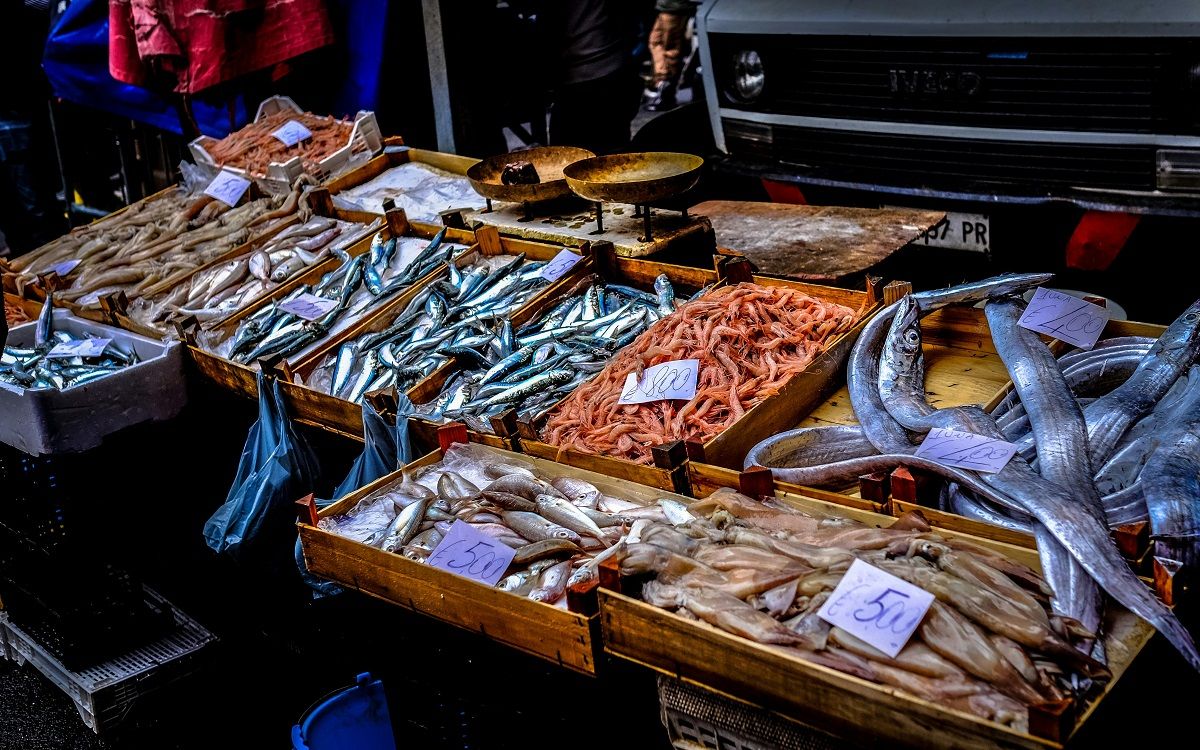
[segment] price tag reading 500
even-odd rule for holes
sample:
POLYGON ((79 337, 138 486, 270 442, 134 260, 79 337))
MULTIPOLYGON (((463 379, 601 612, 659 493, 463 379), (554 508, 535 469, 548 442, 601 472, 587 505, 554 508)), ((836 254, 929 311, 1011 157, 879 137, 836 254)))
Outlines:
POLYGON ((434 550, 427 561, 431 566, 494 586, 499 581, 515 555, 514 549, 480 532, 466 522, 456 520, 443 540, 434 550))
POLYGON ((818 612, 819 617, 861 639, 893 658, 901 651, 923 618, 935 598, 932 594, 863 561, 855 560, 829 598, 818 612))

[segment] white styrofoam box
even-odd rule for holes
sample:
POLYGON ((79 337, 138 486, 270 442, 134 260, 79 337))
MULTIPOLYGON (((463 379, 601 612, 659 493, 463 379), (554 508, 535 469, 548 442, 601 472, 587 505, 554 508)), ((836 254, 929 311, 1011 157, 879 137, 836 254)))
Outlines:
MULTIPOLYGON (((87 450, 98 446, 106 436, 126 427, 149 421, 164 420, 176 416, 186 403, 182 348, 178 341, 162 342, 113 327, 75 317, 68 310, 54 310, 54 327, 80 337, 87 335, 109 339, 126 351, 135 350, 141 361, 103 377, 62 390, 52 389, 28 390, 0 380, 0 441, 33 455, 87 450)), ((36 321, 12 328, 6 344, 15 347, 33 347, 36 321)))
MULTIPOLYGON (((364 161, 379 153, 383 147, 383 138, 374 113, 367 111, 358 111, 347 144, 320 161, 316 178, 322 182, 343 171, 348 167, 364 161)), ((255 179, 263 186, 274 194, 281 194, 288 191, 297 178, 304 174, 303 160, 297 156, 285 162, 274 162, 270 164, 266 175, 248 174, 245 170, 230 166, 224 169, 255 179)), ((272 96, 260 103, 255 119, 256 122, 270 115, 283 111, 304 112, 289 96, 272 96)), ((201 136, 188 144, 195 161, 216 171, 219 167, 204 146, 208 136, 201 136)))

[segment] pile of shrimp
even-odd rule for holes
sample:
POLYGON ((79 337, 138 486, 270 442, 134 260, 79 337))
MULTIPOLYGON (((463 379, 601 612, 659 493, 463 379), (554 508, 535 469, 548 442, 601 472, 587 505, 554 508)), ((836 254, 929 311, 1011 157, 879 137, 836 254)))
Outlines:
POLYGON ((207 140, 203 146, 218 165, 242 168, 255 175, 265 175, 270 163, 286 161, 296 156, 301 156, 306 171, 316 174, 320 161, 348 144, 353 126, 349 121, 285 110, 265 117, 217 141, 207 140), (290 120, 297 120, 312 133, 312 137, 289 147, 271 134, 290 120))
POLYGON ((651 464, 651 447, 676 440, 703 442, 732 425, 747 410, 779 391, 792 376, 803 371, 833 338, 851 328, 858 314, 851 308, 819 300, 792 289, 743 283, 714 290, 684 305, 656 323, 610 361, 597 376, 577 389, 551 412, 540 434, 547 443, 592 454, 614 455, 642 464, 651 464), (618 404, 627 375, 667 361, 699 359, 696 396, 687 402, 662 401, 633 405, 618 404))

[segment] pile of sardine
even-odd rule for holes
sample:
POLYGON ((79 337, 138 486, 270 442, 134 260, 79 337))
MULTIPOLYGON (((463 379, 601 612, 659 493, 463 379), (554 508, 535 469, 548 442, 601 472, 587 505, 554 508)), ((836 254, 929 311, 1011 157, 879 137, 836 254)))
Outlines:
POLYGON ((572 477, 540 478, 533 465, 474 445, 454 444, 439 463, 404 473, 402 478, 367 495, 348 514, 320 519, 320 528, 424 563, 458 519, 517 552, 498 588, 564 608, 567 587, 595 579, 599 562, 615 553, 614 545, 635 522, 679 520, 688 515, 682 503, 666 497, 651 505, 609 496, 588 482, 572 477))
POLYGON ((297 210, 301 188, 299 184, 287 197, 261 197, 233 207, 202 193, 190 194, 182 188, 168 195, 139 203, 73 232, 13 261, 10 267, 19 274, 14 282, 20 287, 34 281, 38 274, 62 268, 68 285, 57 294, 60 300, 93 307, 102 295, 119 290, 135 301, 151 288, 170 279, 181 280, 201 266, 289 220, 297 210), (72 261, 70 271, 61 265, 72 261))
POLYGON ((200 271, 184 281, 148 290, 147 295, 131 306, 129 314, 135 320, 160 329, 172 321, 192 317, 205 322, 225 317, 241 309, 290 279, 326 259, 335 250, 343 250, 368 232, 378 229, 383 220, 378 220, 367 226, 325 217, 315 217, 309 221, 286 228, 256 250, 200 271))
POLYGON ((64 389, 90 382, 137 363, 140 359, 132 346, 127 351, 110 341, 97 356, 53 357, 48 356, 57 345, 83 340, 63 330, 54 330, 53 295, 47 297, 36 323, 34 345, 30 347, 5 346, 0 357, 0 381, 28 389, 64 389))
POLYGON ((394 384, 402 390, 412 386, 453 357, 474 367, 487 364, 488 358, 503 357, 504 342, 512 343, 511 315, 551 282, 540 275, 545 263, 526 261, 524 253, 516 256, 486 256, 464 269, 449 265, 446 276, 419 293, 386 327, 345 342, 306 379, 306 385, 351 402, 359 402, 365 393, 394 384))
MULTIPOLYGON (((1017 295, 1050 279, 1049 273, 1003 276, 948 289, 914 293, 880 312, 863 330, 847 366, 849 394, 860 426, 811 428, 790 431, 761 442, 747 455, 746 464, 770 467, 777 479, 815 486, 838 486, 869 473, 905 465, 945 477, 950 509, 986 521, 1030 530, 1036 537, 1044 574, 1054 592, 1054 612, 1077 620, 1085 630, 1098 633, 1102 622, 1103 592, 1156 627, 1199 670, 1200 656, 1188 631, 1133 573, 1109 535, 1109 524, 1140 518, 1139 492, 1156 539, 1167 543, 1165 551, 1192 559, 1200 515, 1196 482, 1200 466, 1195 414, 1196 403, 1185 381, 1176 398, 1157 408, 1194 363, 1200 348, 1200 302, 1195 303, 1150 347, 1139 341, 1113 343, 1094 352, 1073 354, 1059 363, 1039 336, 1016 324, 1026 305, 1017 295), (995 345, 1013 380, 1020 410, 1012 399, 998 416, 974 407, 935 409, 926 401, 920 320, 946 305, 983 303, 995 345), (911 455, 931 428, 949 428, 999 439, 1017 436, 1024 450, 994 474, 952 468, 911 455), (1147 456, 1145 466, 1132 482, 1127 461, 1138 461, 1138 453, 1147 456), (1074 387, 1093 401, 1080 405, 1074 387), (1151 431, 1158 442, 1140 442, 1151 431), (1142 429, 1132 430, 1142 419, 1150 419, 1142 429)), ((1094 655, 1103 659, 1101 640, 1094 655)))
POLYGON ((563 300, 514 334, 510 324, 475 346, 475 356, 466 358, 472 365, 448 379, 440 395, 418 411, 437 417, 461 420, 478 431, 492 432, 487 418, 509 408, 516 408, 523 419, 531 419, 553 407, 575 388, 601 370, 607 361, 655 322, 676 309, 674 286, 664 274, 655 281, 655 295, 627 286, 608 284, 599 277, 581 281, 563 300))
POLYGON ((383 304, 447 262, 465 248, 459 244, 443 242, 444 229, 430 241, 407 237, 384 239, 382 231, 373 238, 369 252, 352 257, 339 248, 331 253, 342 261, 340 266, 326 274, 314 285, 302 285, 289 294, 245 318, 230 336, 220 328, 197 337, 201 344, 217 354, 241 363, 251 363, 265 357, 277 356, 289 359, 306 351, 327 337, 338 333, 370 310, 383 304), (280 305, 306 293, 338 303, 327 314, 315 320, 309 321, 280 309, 280 305))
POLYGON ((1023 565, 986 548, 933 533, 920 513, 908 513, 886 530, 834 515, 818 516, 762 503, 725 488, 687 508, 696 518, 671 524, 656 522, 631 531, 614 555, 623 576, 651 576, 641 589, 644 601, 756 642, 784 648, 795 657, 886 686, 1023 731, 1028 730, 1028 706, 1070 696, 1074 677, 1096 683, 1110 678, 1110 670, 1077 648, 1079 641, 1093 635, 1048 610, 1049 589, 1041 577, 1023 565), (817 615, 854 561, 859 559, 934 594, 935 600, 903 649, 893 658, 817 615))

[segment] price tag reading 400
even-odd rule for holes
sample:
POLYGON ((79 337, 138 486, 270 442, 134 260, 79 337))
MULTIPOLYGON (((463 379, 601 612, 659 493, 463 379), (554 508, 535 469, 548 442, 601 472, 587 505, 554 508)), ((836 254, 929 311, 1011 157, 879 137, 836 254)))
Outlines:
POLYGON ((1092 349, 1108 321, 1108 312, 1106 308, 1063 293, 1038 287, 1018 322, 1024 328, 1049 335, 1083 349, 1092 349))
POLYGON ((935 428, 928 433, 914 455, 935 461, 945 466, 954 467, 989 473, 999 472, 1010 461, 1017 451, 1016 444, 973 433, 941 428, 935 428))
POLYGON ((494 586, 499 581, 515 555, 516 550, 482 533, 466 522, 456 520, 444 538, 433 551, 427 561, 431 566, 494 586))
POLYGON ((817 613, 819 617, 861 639, 893 658, 901 651, 924 616, 934 599, 932 594, 863 561, 855 560, 829 598, 817 613))

